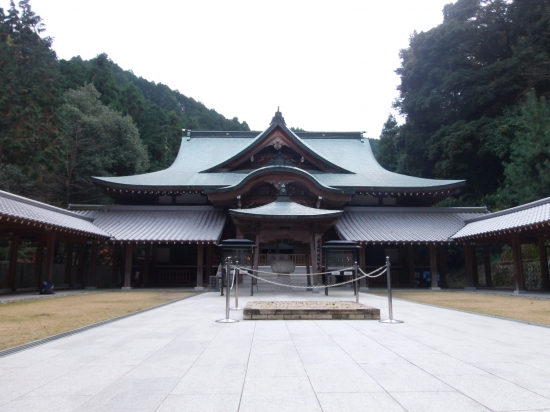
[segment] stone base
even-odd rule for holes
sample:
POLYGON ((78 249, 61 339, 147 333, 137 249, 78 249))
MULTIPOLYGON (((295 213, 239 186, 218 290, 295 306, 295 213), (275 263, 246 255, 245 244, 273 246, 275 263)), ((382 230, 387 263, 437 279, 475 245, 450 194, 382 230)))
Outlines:
POLYGON ((204 287, 200 287, 198 286, 193 289, 196 291, 204 291, 204 287))
POLYGON ((369 287, 359 287, 359 291, 362 292, 367 292, 369 291, 369 287))
POLYGON ((439 287, 431 287, 428 289, 435 291, 441 291, 441 288, 439 287))
POLYGON ((528 292, 524 290, 519 291, 521 290, 514 290, 514 294, 524 294, 528 292))
POLYGON ((87 286, 86 285, 85 290, 97 290, 97 287, 95 286, 87 286))
POLYGON ((131 290, 134 288, 130 287, 122 287, 121 290, 131 290))
POLYGON ((267 302, 258 301, 254 302, 249 302, 243 310, 243 320, 319 320, 323 319, 330 320, 339 319, 376 320, 380 320, 380 309, 353 302, 324 301, 320 302, 310 301, 289 301, 267 302))
POLYGON ((477 288, 475 287, 464 287, 464 290, 477 290, 477 288))

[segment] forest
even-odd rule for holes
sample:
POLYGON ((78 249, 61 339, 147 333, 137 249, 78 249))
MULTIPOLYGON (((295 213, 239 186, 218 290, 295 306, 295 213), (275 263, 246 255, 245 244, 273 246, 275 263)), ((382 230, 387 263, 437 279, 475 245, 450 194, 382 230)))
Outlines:
POLYGON ((89 176, 117 176, 154 171, 168 167, 176 156, 184 129, 201 130, 249 130, 248 125, 236 118, 228 119, 197 101, 163 84, 151 82, 122 69, 104 53, 90 60, 75 57, 69 60, 58 59, 52 47, 52 39, 44 34, 44 23, 33 11, 29 0, 23 0, 16 6, 13 2, 8 10, 0 9, 0 189, 66 208, 69 203, 104 203, 109 201, 90 181, 89 176))
POLYGON ((390 115, 381 133, 378 159, 385 168, 401 173, 430 178, 451 179, 466 179, 467 185, 456 198, 446 201, 446 205, 486 205, 493 211, 550 196, 550 26, 550 0, 459 0, 445 6, 443 23, 426 32, 412 33, 408 48, 400 51, 401 65, 395 72, 400 76, 399 96, 393 105, 406 121, 401 125, 390 115))
MULTIPOLYGON (((390 114, 377 141, 370 141, 379 161, 388 170, 420 177, 443 179, 465 179, 467 184, 460 194, 439 205, 464 206, 486 205, 493 211, 547 197, 550 193, 550 0, 458 0, 443 7, 443 23, 426 32, 411 33, 409 47, 400 51, 401 66, 396 69, 400 82, 394 107, 404 119, 402 125, 390 114)), ((75 203, 109 202, 90 182, 89 176, 123 175, 153 171, 168 167, 176 156, 183 129, 204 130, 249 130, 248 125, 236 118, 228 119, 197 101, 163 84, 151 82, 121 68, 104 53, 88 61, 78 57, 67 60, 58 59, 40 17, 33 12, 29 0, 23 0, 6 10, 0 10, 0 189, 12 192, 60 206, 75 203)))

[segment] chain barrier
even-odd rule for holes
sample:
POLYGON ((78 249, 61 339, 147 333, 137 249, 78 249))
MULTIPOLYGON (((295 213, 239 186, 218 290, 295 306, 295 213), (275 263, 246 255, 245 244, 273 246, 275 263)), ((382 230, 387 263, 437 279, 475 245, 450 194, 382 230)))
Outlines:
MULTIPOLYGON (((328 285, 317 285, 303 286, 283 284, 275 282, 254 275, 249 271, 259 272, 259 271, 253 269, 249 269, 241 267, 235 267, 240 270, 248 271, 248 275, 261 281, 279 286, 286 287, 302 289, 309 289, 317 287, 320 288, 330 288, 343 285, 350 283, 355 282, 367 277, 374 278, 383 275, 387 270, 386 266, 381 266, 383 267, 378 268, 372 272, 366 274, 359 269, 363 274, 363 276, 355 278, 339 283, 328 285), (384 271, 374 276, 370 276, 377 272, 382 269, 384 271)), ((281 275, 276 273, 270 272, 261 272, 266 274, 281 275)), ((333 273, 334 271, 329 272, 325 272, 324 274, 329 273, 333 273)), ((319 275, 319 273, 315 273, 314 275, 319 275)))
MULTIPOLYGON (((273 274, 278 275, 278 273, 264 271, 239 267, 239 269, 240 269, 248 271, 253 271, 253 272, 266 274, 273 275, 273 274)), ((337 272, 333 270, 333 271, 324 272, 307 274, 308 275, 318 275, 331 274, 335 272, 337 272)), ((340 271, 345 271, 354 270, 354 266, 342 269, 338 269, 338 273, 340 271)), ((298 275, 292 275, 288 274, 288 275, 293 276, 300 276, 298 275)), ((306 274, 302 274, 300 275, 304 275, 306 274)))
MULTIPOLYGON (((381 273, 374 276, 369 276, 373 273, 381 269, 382 268, 379 268, 374 271, 367 274, 364 272, 359 268, 358 267, 358 271, 362 273, 367 277, 372 278, 376 278, 380 276, 381 276, 387 272, 385 271, 381 272, 381 273)), ((386 266, 382 266, 385 268, 386 268, 386 266)))

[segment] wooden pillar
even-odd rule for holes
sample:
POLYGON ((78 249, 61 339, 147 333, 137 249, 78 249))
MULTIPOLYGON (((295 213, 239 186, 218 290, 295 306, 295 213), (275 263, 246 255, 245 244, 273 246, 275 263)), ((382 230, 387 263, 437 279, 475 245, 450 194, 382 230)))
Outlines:
POLYGON ((430 267, 431 289, 434 290, 440 290, 440 288, 438 284, 437 263, 437 259, 436 246, 434 243, 430 243, 429 246, 430 267))
POLYGON ((212 243, 208 243, 206 247, 206 271, 205 275, 206 275, 207 282, 209 282, 209 277, 213 275, 212 271, 213 261, 214 249, 214 244, 212 243))
POLYGON ((204 244, 200 242, 199 242, 197 246, 197 264, 196 285, 195 290, 203 290, 203 282, 204 260, 204 244))
POLYGON ((16 292, 16 279, 17 263, 19 244, 20 237, 19 234, 13 233, 11 238, 10 247, 10 256, 8 276, 8 286, 12 292, 16 292))
POLYGON ((124 280, 122 289, 131 289, 132 261, 133 247, 133 243, 128 242, 124 246, 124 253, 125 257, 124 264, 124 280))
POLYGON ((541 289, 546 291, 550 289, 550 285, 548 265, 548 259, 546 246, 545 242, 545 238, 541 236, 538 239, 539 254, 539 258, 541 270, 541 289))
POLYGON ((439 269, 440 273, 440 287, 443 288, 447 288, 448 286, 446 276, 447 272, 446 257, 446 248, 444 244, 440 244, 438 248, 439 269))
POLYGON ((150 265, 151 259, 151 244, 147 243, 145 245, 145 252, 143 270, 143 286, 146 287, 148 286, 149 280, 150 265))
POLYGON ((408 263, 409 283, 410 283, 411 287, 416 287, 415 269, 414 256, 414 246, 415 245, 411 244, 407 246, 408 252, 408 263))
POLYGON ((305 253, 306 276, 306 282, 307 286, 311 286, 312 282, 311 281, 311 267, 312 263, 311 258, 310 248, 306 248, 305 253))
POLYGON ((78 264, 76 278, 76 283, 82 285, 80 286, 85 286, 84 283, 84 265, 85 261, 86 243, 83 243, 83 242, 78 244, 78 264))
POLYGON ((479 287, 479 275, 478 271, 477 254, 477 248, 475 244, 471 246, 472 251, 471 256, 471 260, 473 279, 473 283, 475 287, 479 287))
MULTIPOLYGON (((359 257, 359 266, 362 271, 366 273, 367 273, 366 264, 365 247, 365 243, 361 243, 359 251, 358 249, 359 257)), ((369 280, 368 278, 364 278, 360 280, 360 287, 368 289, 369 285, 369 280)))
POLYGON ((493 287, 492 276, 491 266, 490 253, 490 247, 489 245, 485 245, 483 246, 484 268, 486 284, 486 287, 493 287))
POLYGON ((88 289, 94 289, 98 287, 98 283, 96 277, 96 268, 98 244, 98 240, 93 240, 91 244, 88 277, 88 281, 86 287, 88 289))
POLYGON ((472 256, 472 246, 469 242, 464 245, 464 252, 466 271, 466 282, 465 289, 475 289, 472 256))
POLYGON ((42 283, 42 275, 44 255, 44 241, 42 238, 37 241, 37 246, 35 264, 35 282, 40 290, 42 283))
POLYGON ((310 245, 311 267, 311 272, 312 286, 317 285, 318 283, 315 274, 318 273, 317 266, 317 260, 315 242, 315 236, 311 234, 310 239, 310 245))
POLYGON ((73 243, 69 242, 66 242, 66 261, 64 279, 64 283, 67 285, 72 286, 72 281, 71 277, 72 271, 73 247, 73 243))
POLYGON ((513 261, 514 274, 516 282, 516 288, 515 293, 520 293, 525 291, 524 281, 523 266, 521 243, 518 233, 512 233, 512 239, 513 261))
POLYGON ((116 286, 118 286, 119 265, 120 253, 120 246, 118 243, 114 243, 112 251, 112 276, 111 283, 116 286))
POLYGON ((45 280, 51 282, 53 279, 53 268, 55 251, 56 235, 55 231, 51 230, 47 232, 46 243, 46 248, 45 271, 45 280))

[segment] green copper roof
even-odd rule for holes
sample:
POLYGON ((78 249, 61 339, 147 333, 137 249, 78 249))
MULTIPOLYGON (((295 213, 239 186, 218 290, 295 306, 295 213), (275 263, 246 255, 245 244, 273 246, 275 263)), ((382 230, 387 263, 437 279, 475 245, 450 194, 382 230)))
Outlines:
POLYGON ((373 155, 368 139, 361 139, 359 133, 322 132, 314 133, 294 133, 286 129, 283 119, 276 116, 269 128, 264 132, 195 132, 190 132, 182 141, 179 153, 173 164, 165 170, 133 176, 109 177, 97 177, 91 178, 98 184, 118 189, 133 190, 159 190, 216 189, 239 185, 251 172, 244 171, 232 172, 215 172, 215 170, 226 164, 248 148, 275 127, 280 127, 292 137, 307 152, 340 170, 338 173, 316 172, 310 173, 321 186, 344 190, 348 189, 390 191, 394 190, 429 191, 453 190, 465 184, 464 180, 438 180, 413 177, 387 171, 380 166, 373 155))
POLYGON ((317 209, 309 207, 290 201, 288 196, 279 196, 277 201, 271 203, 263 206, 247 209, 230 209, 229 211, 231 215, 239 217, 275 218, 276 219, 292 219, 296 218, 305 219, 309 218, 311 219, 333 217, 337 217, 341 216, 343 212, 340 210, 331 210, 317 209))
MULTIPOLYGON (((179 153, 173 164, 165 170, 133 176, 109 177, 94 177, 96 182, 119 188, 138 187, 145 190, 160 188, 193 188, 220 187, 236 185, 247 176, 247 173, 226 172, 222 173, 201 173, 202 171, 212 167, 248 146, 250 142, 249 138, 201 138, 182 139, 179 153)), ((356 139, 324 139, 308 139, 308 145, 324 157, 353 173, 312 173, 322 185, 338 188, 372 188, 382 190, 393 188, 418 189, 426 188, 443 188, 447 186, 462 186, 464 180, 438 180, 413 177, 390 172, 382 168, 375 159, 368 141, 362 142, 356 139)))

